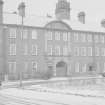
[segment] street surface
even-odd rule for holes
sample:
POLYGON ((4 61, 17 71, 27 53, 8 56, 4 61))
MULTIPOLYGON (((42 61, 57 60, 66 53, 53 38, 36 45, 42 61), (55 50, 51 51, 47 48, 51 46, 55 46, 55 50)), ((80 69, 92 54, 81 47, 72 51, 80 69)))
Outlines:
MULTIPOLYGON (((13 82, 4 82, 0 90, 0 105, 105 105, 105 87, 104 83, 100 83, 95 85, 96 84, 86 85, 71 85, 73 86, 66 84, 68 85, 61 85, 58 80, 59 79, 54 79, 50 80, 36 80, 22 81, 22 87, 18 87, 20 86, 20 82, 19 81, 13 82), (56 82, 57 81, 59 82, 56 82)), ((60 81, 66 80, 67 79, 61 78, 60 77, 60 81)), ((64 82, 65 84, 65 81, 64 82)))
POLYGON ((103 97, 89 97, 81 96, 76 94, 72 95, 74 94, 63 94, 65 93, 62 93, 66 91, 61 92, 61 93, 56 90, 53 89, 53 92, 49 91, 42 91, 40 88, 40 91, 27 89, 11 88, 7 89, 0 90, 0 105, 105 105, 105 98, 103 97))

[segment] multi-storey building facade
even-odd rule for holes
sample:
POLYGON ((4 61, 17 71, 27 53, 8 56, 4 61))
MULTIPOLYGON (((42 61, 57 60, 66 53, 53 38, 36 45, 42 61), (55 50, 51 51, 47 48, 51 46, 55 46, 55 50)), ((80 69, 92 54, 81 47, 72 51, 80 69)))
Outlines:
MULTIPOLYGON (((32 26, 25 24, 22 32, 22 26, 18 24, 10 24, 6 23, 4 19, 0 20, 1 25, 0 26, 0 36, 1 40, 0 47, 1 52, 0 59, 0 66, 1 70, 0 71, 3 76, 8 76, 8 79, 19 79, 21 74, 23 79, 30 78, 34 78, 39 77, 50 71, 52 73, 53 77, 60 77, 81 76, 85 76, 97 74, 102 73, 105 71, 105 33, 103 28, 98 28, 95 32, 93 28, 92 27, 90 30, 86 30, 90 28, 85 28, 85 15, 82 11, 79 15, 79 19, 78 23, 83 28, 77 30, 78 24, 76 25, 74 21, 74 23, 70 22, 70 3, 65 0, 59 0, 56 6, 56 12, 55 10, 56 17, 57 19, 51 21, 47 21, 44 25, 40 26, 32 26)), ((0 4, 0 8, 2 8, 3 8, 3 3, 1 0, 0 4)), ((3 13, 2 9, 0 11, 0 15, 3 19, 2 15, 3 13)))

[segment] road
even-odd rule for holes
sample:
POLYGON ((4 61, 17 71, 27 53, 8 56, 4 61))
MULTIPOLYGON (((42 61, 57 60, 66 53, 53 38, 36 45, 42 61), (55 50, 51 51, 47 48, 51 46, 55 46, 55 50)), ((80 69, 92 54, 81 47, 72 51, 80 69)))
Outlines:
POLYGON ((105 98, 89 97, 85 97, 76 95, 72 95, 56 93, 43 92, 42 90, 42 92, 30 90, 24 89, 10 88, 12 89, 8 89, 0 90, 0 105, 105 105, 105 98))

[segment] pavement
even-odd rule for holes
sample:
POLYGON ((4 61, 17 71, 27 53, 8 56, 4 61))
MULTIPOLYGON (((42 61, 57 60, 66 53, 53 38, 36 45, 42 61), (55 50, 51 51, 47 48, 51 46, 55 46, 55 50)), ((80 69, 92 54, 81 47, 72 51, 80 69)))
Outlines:
MULTIPOLYGON (((29 85, 39 84, 44 83, 53 82, 66 81, 70 80, 71 78, 71 80, 76 79, 74 80, 78 79, 76 80, 81 79, 88 79, 92 77, 73 77, 67 78, 69 77, 65 78, 54 78, 56 77, 46 80, 43 80, 39 79, 41 80, 35 79, 24 80, 20 81, 21 80, 13 81, 3 81, 2 83, 2 87, 17 87, 18 85, 18 88, 21 84, 25 86, 26 85, 28 84, 29 85)), ((98 77, 94 77, 92 78, 96 78, 98 77)), ((100 77, 99 79, 101 79, 100 77)))
POLYGON ((35 84, 39 83, 44 82, 44 80, 40 80, 30 79, 31 80, 26 80, 22 81, 24 80, 20 81, 19 80, 17 81, 6 81, 2 82, 2 88, 9 88, 16 87, 20 87, 20 84, 22 86, 35 84))

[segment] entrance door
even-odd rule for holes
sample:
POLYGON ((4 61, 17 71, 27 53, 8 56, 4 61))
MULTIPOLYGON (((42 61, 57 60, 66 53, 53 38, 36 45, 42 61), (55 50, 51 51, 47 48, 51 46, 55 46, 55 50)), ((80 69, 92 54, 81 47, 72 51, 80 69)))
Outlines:
POLYGON ((65 62, 61 61, 57 63, 56 66, 56 76, 59 77, 63 77, 67 76, 67 64, 65 62))

